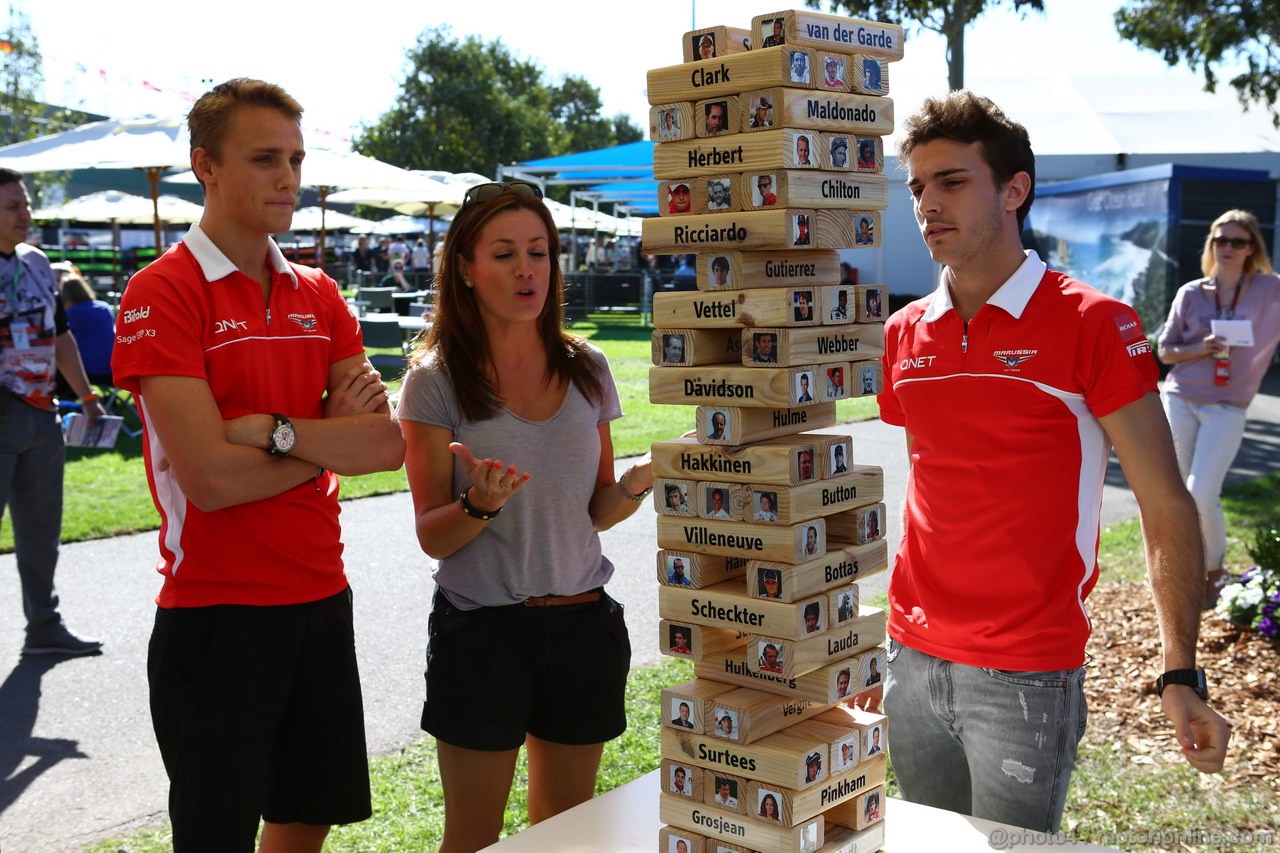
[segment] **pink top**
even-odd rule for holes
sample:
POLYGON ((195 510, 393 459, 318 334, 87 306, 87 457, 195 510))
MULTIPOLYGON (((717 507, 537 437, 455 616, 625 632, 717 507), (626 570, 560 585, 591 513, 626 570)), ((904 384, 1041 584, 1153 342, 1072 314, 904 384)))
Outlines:
MULTIPOLYGON (((1255 274, 1240 299, 1231 319, 1250 320, 1253 326, 1254 347, 1230 347, 1230 382, 1224 386, 1214 385, 1215 358, 1210 357, 1196 358, 1174 364, 1164 384, 1164 392, 1178 395, 1197 405, 1224 404, 1247 408, 1258 390, 1280 342, 1280 278, 1274 275, 1255 274)), ((1168 318, 1159 339, 1160 346, 1192 344, 1210 334, 1210 322, 1218 316, 1209 279, 1201 279, 1182 285, 1175 296, 1168 318)))

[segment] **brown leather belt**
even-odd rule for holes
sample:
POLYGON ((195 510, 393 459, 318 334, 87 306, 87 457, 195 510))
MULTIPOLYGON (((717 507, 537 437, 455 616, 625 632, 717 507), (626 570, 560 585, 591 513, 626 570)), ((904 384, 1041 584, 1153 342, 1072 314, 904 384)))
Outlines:
POLYGON ((601 593, 597 591, 590 591, 570 596, 559 596, 553 595, 527 598, 522 604, 531 607, 543 607, 582 604, 601 600, 601 593))

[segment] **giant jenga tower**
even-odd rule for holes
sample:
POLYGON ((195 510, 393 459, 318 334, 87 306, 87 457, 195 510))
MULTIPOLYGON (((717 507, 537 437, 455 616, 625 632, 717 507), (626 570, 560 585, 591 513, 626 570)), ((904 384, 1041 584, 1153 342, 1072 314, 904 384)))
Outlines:
POLYGON ((879 684, 884 668, 885 613, 859 604, 858 581, 887 568, 883 469, 857 456, 850 436, 834 432, 837 400, 879 393, 887 292, 882 284, 841 284, 839 249, 881 245, 880 211, 888 205, 882 138, 894 127, 888 62, 902 57, 902 28, 796 9, 756 16, 749 30, 720 26, 684 34, 684 64, 650 71, 648 85, 661 216, 644 222, 643 243, 647 253, 696 254, 697 292, 655 294, 650 400, 660 404, 697 404, 695 435, 653 444, 662 651, 695 661, 696 678, 662 692, 661 853, 875 851, 883 846, 886 717, 846 705, 857 694, 879 684))

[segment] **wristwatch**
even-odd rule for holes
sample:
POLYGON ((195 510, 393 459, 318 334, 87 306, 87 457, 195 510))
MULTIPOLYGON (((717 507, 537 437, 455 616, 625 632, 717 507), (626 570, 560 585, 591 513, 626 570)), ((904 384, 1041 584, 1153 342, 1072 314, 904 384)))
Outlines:
POLYGON ((1162 695, 1165 687, 1175 684, 1189 686, 1201 700, 1208 701, 1208 694, 1206 678, 1204 669, 1199 668, 1195 669, 1183 669, 1167 671, 1157 678, 1156 683, 1157 694, 1162 695))
POLYGON ((272 415, 275 421, 275 426, 270 434, 266 450, 271 454, 278 456, 287 456, 294 448, 297 439, 294 427, 289 419, 282 414, 274 413, 272 415))

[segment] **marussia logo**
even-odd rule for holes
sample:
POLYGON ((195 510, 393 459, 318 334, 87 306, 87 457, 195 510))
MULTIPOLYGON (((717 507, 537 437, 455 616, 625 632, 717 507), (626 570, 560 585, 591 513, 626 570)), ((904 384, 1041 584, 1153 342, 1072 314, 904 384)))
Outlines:
POLYGON ((1038 350, 1031 350, 1024 349, 1020 350, 1009 350, 997 351, 993 353, 994 357, 1008 368, 1016 368, 1023 362, 1033 357, 1038 354, 1038 350))
POLYGON ((289 314, 288 319, 299 325, 303 330, 310 331, 314 331, 317 325, 317 321, 314 314, 289 314))
POLYGON ((1142 354, 1151 352, 1151 346, 1149 340, 1144 339, 1137 342, 1130 344, 1125 348, 1131 357, 1135 357, 1142 354))

